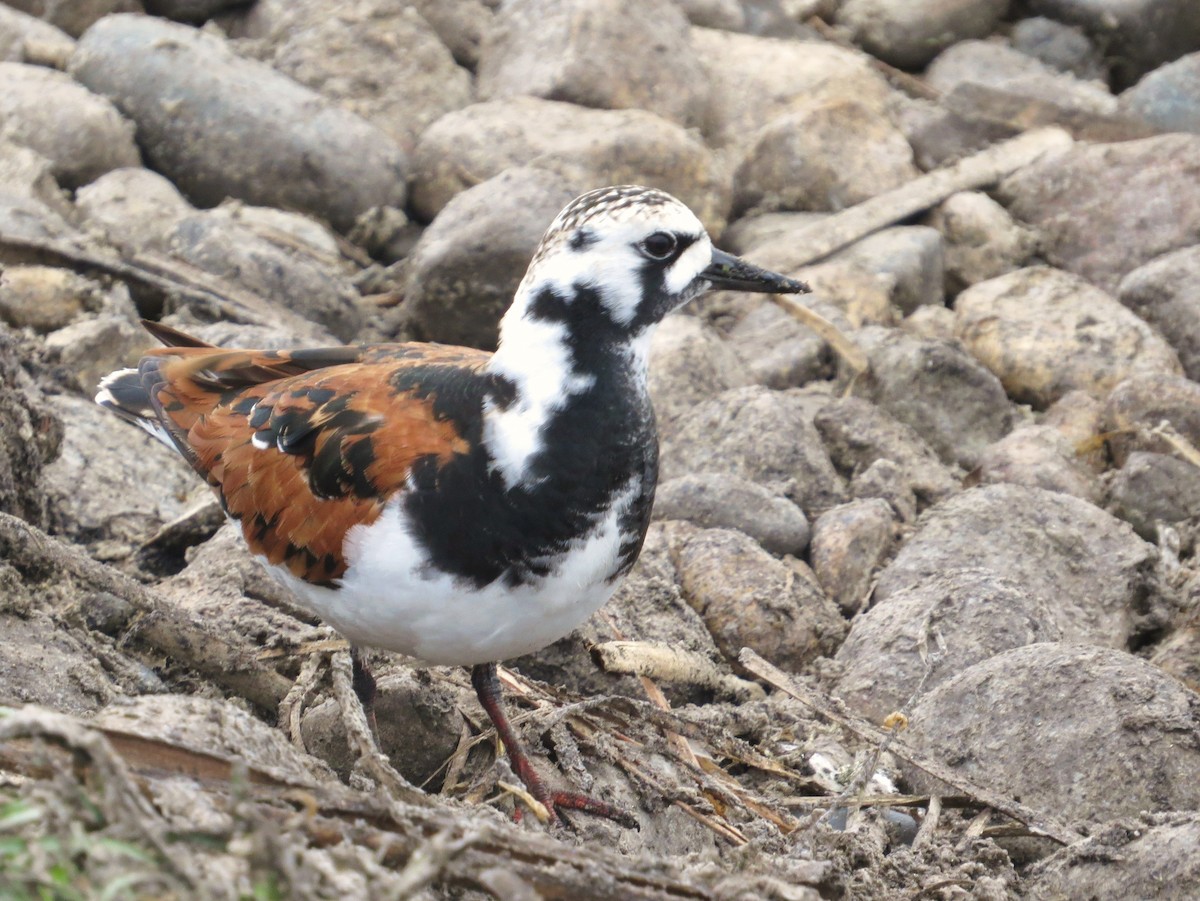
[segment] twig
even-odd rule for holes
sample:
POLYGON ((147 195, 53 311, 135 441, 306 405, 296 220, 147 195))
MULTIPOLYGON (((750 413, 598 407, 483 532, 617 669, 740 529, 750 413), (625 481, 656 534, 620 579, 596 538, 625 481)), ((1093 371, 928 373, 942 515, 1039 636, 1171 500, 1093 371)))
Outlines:
POLYGON ((770 299, 778 306, 816 334, 824 341, 857 373, 863 373, 869 369, 869 359, 866 353, 843 333, 837 326, 790 295, 770 295, 770 299))
POLYGON ((350 746, 356 751, 366 771, 395 799, 411 805, 428 806, 433 803, 428 796, 414 786, 393 768, 374 740, 365 712, 353 688, 352 661, 350 651, 337 651, 331 657, 330 664, 334 695, 340 707, 342 720, 350 746))
POLYGON ((761 687, 755 683, 721 671, 706 657, 698 653, 655 643, 636 641, 610 641, 591 647, 593 657, 605 671, 647 677, 662 681, 692 685, 710 688, 738 701, 758 700, 766 696, 761 687))
POLYGON ((897 736, 886 733, 860 717, 837 708, 831 701, 808 690, 791 677, 748 648, 744 648, 739 655, 739 663, 748 670, 816 712, 869 742, 880 744, 890 741, 893 754, 933 777, 976 799, 983 806, 991 808, 1023 824, 1033 832, 1065 846, 1081 838, 1077 833, 1048 817, 975 783, 941 763, 910 747, 897 736))
POLYGON ((925 815, 912 844, 913 850, 917 850, 931 842, 938 826, 943 801, 939 795, 932 795, 929 800, 925 815))
POLYGON ((319 655, 313 654, 304 657, 300 672, 292 687, 279 706, 278 720, 285 728, 293 745, 303 752, 307 752, 301 732, 301 716, 305 702, 320 680, 320 670, 322 659, 319 655))
POLYGON ((776 259, 776 268, 786 273, 816 262, 876 231, 928 209, 955 193, 980 188, 994 183, 1051 151, 1064 149, 1072 144, 1072 138, 1062 129, 1049 127, 1028 132, 963 159, 952 166, 925 174, 901 186, 796 230, 789 235, 793 255, 781 262, 776 259))
POLYGON ((446 827, 423 841, 410 855, 404 868, 398 875, 398 883, 393 889, 392 897, 400 901, 406 901, 431 884, 443 872, 450 861, 481 838, 482 833, 474 829, 454 839, 458 830, 453 827, 446 827))
POLYGON ((52 537, 15 516, 0 512, 0 558, 6 558, 21 570, 47 569, 64 573, 94 589, 110 593, 129 603, 138 614, 132 627, 139 639, 165 654, 182 662, 219 685, 270 711, 275 711, 292 686, 290 680, 254 659, 218 632, 190 619, 182 610, 160 598, 154 591, 114 569, 92 559, 81 549, 52 537))

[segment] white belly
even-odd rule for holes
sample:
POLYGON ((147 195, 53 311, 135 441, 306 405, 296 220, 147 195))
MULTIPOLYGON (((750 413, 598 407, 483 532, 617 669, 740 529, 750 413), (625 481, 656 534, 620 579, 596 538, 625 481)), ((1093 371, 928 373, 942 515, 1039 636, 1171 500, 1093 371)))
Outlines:
POLYGON ((511 658, 538 650, 577 628, 611 596, 617 584, 611 578, 617 569, 621 540, 618 522, 641 486, 635 481, 614 502, 586 536, 575 543, 548 575, 524 585, 508 586, 502 578, 481 588, 432 571, 424 554, 411 535, 400 499, 392 501, 374 524, 354 527, 347 535, 345 550, 348 568, 337 589, 310 585, 281 567, 268 566, 304 606, 356 644, 400 652, 437 664, 467 665, 511 658))

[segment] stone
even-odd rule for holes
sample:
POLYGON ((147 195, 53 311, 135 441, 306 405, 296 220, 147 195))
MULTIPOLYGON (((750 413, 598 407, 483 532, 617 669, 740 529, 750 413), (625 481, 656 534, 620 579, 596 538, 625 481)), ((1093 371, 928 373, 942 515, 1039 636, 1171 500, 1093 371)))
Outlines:
POLYGON ((137 250, 167 251, 167 234, 176 224, 195 210, 168 179, 151 170, 140 168, 123 168, 111 171, 78 190, 75 195, 76 207, 89 227, 102 233, 108 241, 137 250))
POLYGON ((148 164, 171 179, 195 204, 213 206, 230 196, 253 203, 307 212, 325 219, 342 232, 350 229, 361 215, 375 206, 404 206, 407 163, 403 151, 378 128, 261 63, 235 56, 221 39, 189 27, 149 17, 111 16, 93 26, 79 42, 70 64, 71 75, 91 90, 107 97, 137 125, 139 142, 148 164))
POLYGON ((118 13, 143 13, 143 6, 140 0, 71 0, 67 3, 60 0, 11 0, 7 5, 44 20, 74 37, 78 37, 95 22, 107 16, 118 13))
POLYGON ((860 240, 829 258, 836 262, 849 262, 865 271, 891 277, 894 284, 891 295, 892 303, 906 316, 922 306, 944 304, 944 240, 938 230, 927 226, 911 225, 883 229, 860 240))
POLYGON ((932 210, 925 221, 942 235, 944 244, 945 293, 952 298, 971 285, 1012 271, 1025 265, 1036 250, 1037 240, 1033 232, 1017 223, 1004 207, 983 192, 960 192, 952 195, 932 210))
POLYGON ((664 319, 655 330, 650 345, 649 389, 661 437, 673 434, 675 420, 698 404, 726 390, 744 386, 750 383, 742 363, 733 349, 723 341, 713 328, 697 317, 677 313, 664 319))
POLYGON ((1150 72, 1135 85, 1119 96, 1120 108, 1124 113, 1137 117, 1162 131, 1200 133, 1200 52, 1189 54, 1150 72))
POLYGON ((490 29, 494 15, 492 4, 486 4, 477 0, 413 0, 413 5, 434 30, 453 55, 457 63, 473 71, 477 68, 485 35, 490 29))
POLYGON ((675 433, 661 442, 660 478, 665 481, 692 473, 705 472, 735 476, 767 486, 783 486, 783 493, 810 517, 846 500, 844 483, 833 467, 806 410, 804 399, 789 392, 773 392, 758 385, 729 390, 699 405, 677 418, 675 433))
POLYGON ((244 4, 245 0, 142 0, 148 13, 181 22, 199 24, 228 9, 244 4))
POLYGON ((1151 814, 1145 813, 1106 824, 1093 831, 1087 839, 1064 848, 1031 868, 1025 887, 1026 897, 1032 901, 1057 901, 1064 898, 1135 898, 1151 888, 1157 901, 1187 901, 1200 895, 1200 869, 1197 865, 1195 850, 1200 842, 1200 814, 1182 812, 1151 814))
POLYGON ((507 170, 453 197, 418 241, 406 263, 406 285, 402 311, 415 339, 488 348, 495 348, 500 318, 512 303, 513 296, 546 229, 560 210, 576 195, 574 186, 557 174, 525 166, 507 170))
POLYGON ((851 708, 877 723, 891 712, 908 706, 912 698, 929 692, 974 665, 1010 649, 1061 638, 1061 630, 1047 601, 1026 591, 1022 585, 986 569, 964 568, 951 569, 878 602, 852 620, 851 629, 835 657, 842 667, 835 694, 851 708))
POLYGON ((1119 283, 1118 296, 1121 303, 1155 328, 1177 352, 1185 375, 1194 380, 1200 380, 1200 246, 1192 246, 1165 254, 1132 271, 1119 283))
POLYGON ((410 153, 421 133, 439 117, 472 103, 474 93, 469 71, 459 66, 433 27, 412 4, 377 0, 339 1, 334 15, 324 0, 259 0, 243 19, 238 33, 256 40, 255 53, 274 68, 319 94, 337 107, 351 111, 387 134, 403 152, 410 153))
POLYGON ((1156 645, 1149 661, 1181 681, 1193 691, 1200 691, 1200 610, 1194 606, 1174 622, 1171 629, 1156 645))
POLYGON ((921 306, 911 313, 898 325, 901 330, 917 338, 946 342, 953 341, 955 317, 952 310, 939 306, 921 306))
POLYGON ((737 356, 749 381, 777 390, 800 386, 816 379, 828 377, 831 369, 830 352, 823 339, 774 303, 762 303, 752 308, 730 331, 726 345, 737 356))
POLYGON ((556 172, 568 180, 577 193, 605 184, 638 183, 664 189, 688 205, 713 235, 722 232, 729 205, 728 177, 711 152, 698 139, 680 126, 641 110, 595 110, 529 97, 517 97, 476 104, 443 116, 423 133, 413 155, 412 209, 429 221, 457 194, 514 166, 530 165, 556 172))
POLYGON ((838 100, 779 116, 759 131, 734 176, 734 212, 783 210, 838 211, 902 185, 918 175, 907 140, 886 119, 868 107, 851 100, 838 100))
POLYGON ((887 459, 877 459, 852 477, 849 484, 850 496, 857 499, 879 499, 887 502, 898 519, 905 524, 915 520, 917 516, 917 498, 902 467, 894 461, 887 459))
POLYGON ((850 100, 883 117, 892 99, 892 91, 863 55, 827 42, 806 42, 768 38, 704 28, 691 29, 693 51, 709 71, 710 88, 708 118, 702 129, 712 146, 742 152, 755 140, 758 130, 787 113, 833 102, 850 100))
POLYGON ((728 474, 698 473, 673 479, 659 485, 656 494, 653 515, 658 520, 684 520, 702 528, 735 530, 749 536, 770 553, 800 555, 808 545, 810 529, 802 510, 790 501, 753 482, 728 474))
POLYGON ((821 409, 814 418, 814 423, 836 468, 848 478, 854 478, 880 460, 889 460, 900 467, 903 480, 923 509, 959 491, 959 480, 941 461, 916 431, 863 398, 845 397, 836 399, 821 409))
POLYGON ((867 603, 875 575, 896 546, 898 526, 896 515, 890 504, 882 499, 857 499, 830 509, 821 514, 814 523, 810 558, 815 575, 826 594, 847 617, 856 613, 867 603))
POLYGON ((1103 423, 1105 430, 1112 433, 1109 448, 1117 465, 1123 465, 1132 450, 1141 449, 1164 453, 1172 452, 1171 444, 1166 438, 1153 435, 1152 431, 1164 422, 1193 447, 1200 446, 1200 383, 1176 376, 1145 374, 1124 381, 1115 387, 1104 403, 1103 423))
POLYGON ((703 530, 685 542, 674 554, 681 589, 688 604, 700 614, 718 647, 728 660, 735 661, 742 647, 749 647, 784 670, 797 672, 816 657, 832 653, 843 638, 845 625, 835 606, 813 585, 762 549, 748 536, 729 530, 703 530))
POLYGON ((681 10, 671 0, 514 0, 501 6, 484 41, 477 75, 479 92, 482 100, 527 95, 603 109, 643 109, 685 126, 698 125, 704 114, 708 77, 689 40, 689 23, 681 10))
POLYGON ((1115 292, 1122 277, 1156 257, 1173 250, 1194 244, 1200 231, 1200 135, 1172 134, 1114 144, 1078 144, 1060 153, 1046 155, 1003 181, 999 189, 1001 198, 1016 217, 1040 230, 1042 255, 1051 264, 1080 275, 1104 291, 1115 292))
POLYGON ((16 328, 28 328, 44 333, 66 326, 87 307, 96 285, 70 270, 47 266, 11 266, 4 269, 0 276, 0 319, 16 328))
POLYGON ((58 457, 63 439, 63 423, 54 407, 23 366, 30 352, 20 345, 15 335, 4 326, 0 326, 0 511, 18 516, 40 527, 47 522, 47 501, 41 480, 44 469, 58 457))
POLYGON ((1077 497, 1022 485, 996 484, 962 492, 924 513, 916 531, 880 575, 873 598, 880 605, 894 593, 925 583, 938 573, 968 566, 987 570, 1016 583, 1031 596, 1039 597, 1051 606, 1066 640, 1123 648, 1139 630, 1161 628, 1164 621, 1160 589, 1153 571, 1158 557, 1155 548, 1138 537, 1127 524, 1077 497))
POLYGON ((52 409, 65 425, 61 456, 46 468, 42 483, 60 528, 55 530, 77 541, 112 541, 135 547, 151 537, 162 525, 185 512, 193 499, 208 491, 180 455, 136 427, 121 425, 111 414, 86 397, 63 394, 51 398, 52 409))
POLYGON ((115 369, 127 366, 135 366, 143 351, 152 343, 142 328, 137 325, 133 316, 125 312, 109 312, 98 316, 79 319, 47 335, 44 343, 47 360, 64 368, 85 393, 92 394, 100 379, 115 369))
POLYGON ((1104 47, 1112 63, 1114 81, 1119 89, 1132 84, 1143 74, 1183 55, 1200 49, 1200 9, 1190 0, 1031 0, 1028 6, 1033 13, 1078 26, 1104 47))
POLYGON ((948 48, 935 59, 926 71, 926 80, 939 91, 948 94, 960 85, 969 84, 980 85, 1020 97, 1038 100, 1062 109, 1102 116, 1111 115, 1117 111, 1118 103, 1103 82, 1082 80, 1053 68, 1005 44, 988 41, 965 41, 948 48))
POLYGON ((1102 80, 1107 76, 1107 71, 1096 46, 1080 28, 1040 16, 1033 16, 1021 19, 1015 23, 1009 36, 1013 48, 1057 70, 1069 73, 1086 80, 1102 80))
POLYGON ((1011 397, 1041 410, 1071 390, 1083 390, 1100 399, 1121 381, 1135 375, 1175 375, 1182 371, 1173 349, 1150 327, 1104 291, 1071 274, 1047 267, 1030 267, 980 283, 962 292, 955 303, 957 339, 998 377, 1011 397))
POLYGON ((867 327, 856 333, 855 340, 868 354, 873 376, 856 389, 891 416, 915 430, 944 463, 956 464, 968 470, 974 468, 983 449, 1009 432, 1013 423, 1013 412, 999 380, 955 342, 924 339, 893 329, 867 327))
POLYGON ((911 69, 920 69, 944 48, 969 38, 981 38, 991 33, 1008 10, 1008 0, 863 0, 845 0, 837 14, 837 23, 849 29, 855 41, 873 55, 895 66, 911 69))
POLYGON ((205 271, 234 283, 267 301, 322 326, 343 341, 354 339, 364 322, 364 313, 359 304, 359 296, 348 276, 308 255, 297 245, 285 247, 259 236, 235 220, 228 210, 197 211, 178 220, 166 235, 166 248, 173 255, 205 271))
POLYGON ((1099 503, 1103 494, 1096 475, 1077 454, 1075 445, 1059 430, 1048 424, 1021 426, 984 450, 974 475, 979 484, 1009 483, 1020 484, 1072 495, 1092 503, 1099 503))
MULTIPOLYGON (((1123 650, 1048 642, 1015 648, 978 663, 924 696, 910 712, 908 736, 914 745, 978 784, 1023 799, 1037 799, 1041 809, 1053 811, 1059 820, 1095 823, 1144 811, 1194 809, 1200 805, 1200 784, 1193 778, 1200 759, 1200 697, 1163 672, 1123 650), (1031 747, 1039 749, 1031 761, 1031 747)), ((929 777, 914 769, 908 774, 917 791, 941 790, 929 777)))
POLYGON ((74 40, 59 28, 7 5, 0 5, 0 60, 19 63, 32 61, 31 50, 40 58, 50 57, 65 60, 69 57, 74 47, 74 40))
POLYGON ((51 173, 62 186, 69 188, 79 187, 116 168, 140 165, 140 156, 134 141, 134 128, 108 100, 87 90, 64 73, 42 67, 12 62, 0 62, 0 137, 31 147, 51 162, 51 173))
POLYGON ((1167 454, 1137 451, 1131 453, 1108 486, 1109 507, 1115 515, 1130 523, 1140 536, 1149 541, 1157 541, 1159 525, 1174 526, 1200 518, 1200 469, 1195 464, 1167 454))

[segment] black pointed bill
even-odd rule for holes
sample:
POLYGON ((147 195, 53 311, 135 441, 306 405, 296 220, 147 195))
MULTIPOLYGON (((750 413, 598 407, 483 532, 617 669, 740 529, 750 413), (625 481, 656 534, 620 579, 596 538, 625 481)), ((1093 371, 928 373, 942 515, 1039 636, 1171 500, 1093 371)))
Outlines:
POLYGON ((708 281, 714 289, 748 292, 786 294, 806 293, 811 290, 807 284, 761 268, 747 262, 733 255, 713 248, 711 264, 702 272, 700 277, 708 281))

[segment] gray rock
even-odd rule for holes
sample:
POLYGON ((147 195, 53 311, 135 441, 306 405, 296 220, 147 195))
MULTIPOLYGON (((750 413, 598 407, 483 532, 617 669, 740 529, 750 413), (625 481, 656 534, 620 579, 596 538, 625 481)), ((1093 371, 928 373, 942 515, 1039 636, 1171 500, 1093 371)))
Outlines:
POLYGON ((122 117, 108 100, 90 92, 63 73, 37 66, 0 62, 0 136, 32 148, 51 162, 51 171, 59 183, 68 188, 78 187, 115 168, 140 165, 140 159, 134 140, 134 126, 122 117))
POLYGON ((833 261, 850 262, 869 272, 890 276, 894 281, 892 296, 893 303, 906 315, 925 305, 942 305, 944 301, 944 285, 945 277, 943 239, 938 230, 925 226, 899 226, 880 230, 858 241, 831 257, 833 261))
POLYGON ((286 248, 257 235, 250 229, 238 223, 224 210, 196 212, 177 221, 166 237, 166 246, 172 254, 203 270, 228 280, 275 304, 324 327, 343 341, 352 339, 362 327, 364 318, 358 295, 349 278, 308 255, 296 246, 286 248))
POLYGON ((30 50, 34 50, 39 58, 51 57, 64 60, 69 58, 74 46, 74 40, 59 28, 7 5, 0 5, 0 60, 15 62, 31 62, 30 50))
POLYGON ((662 188, 686 203, 714 235, 723 229, 729 202, 727 175, 710 152, 698 139, 679 126, 645 111, 634 110, 595 110, 529 97, 518 97, 473 105, 442 117, 422 134, 413 157, 414 178, 412 204, 418 215, 431 220, 456 194, 513 166, 530 165, 559 173, 580 191, 607 184, 641 183, 662 188))
POLYGON ((375 206, 403 206, 406 163, 403 152, 379 129, 262 64, 234 56, 221 40, 192 28, 145 16, 111 16, 98 23, 81 39, 71 62, 71 74, 86 86, 110 99, 137 124, 139 143, 149 163, 169 177, 196 203, 213 206, 228 197, 303 211, 325 218, 340 230, 348 230, 360 215, 375 206))
POLYGON ((1200 816, 1194 812, 1144 814, 1100 827, 1085 840, 1066 847, 1033 867, 1023 888, 1029 901, 1057 901, 1064 898, 1135 898, 1152 886, 1157 901, 1187 901, 1200 895, 1200 870, 1197 866, 1195 850, 1200 844, 1200 816))
POLYGON ((650 349, 649 389, 661 437, 673 435, 675 420, 698 404, 729 389, 744 386, 750 383, 742 364, 731 347, 724 342, 713 329, 696 316, 674 315, 667 317, 653 332, 650 349))
POLYGON ((814 423, 835 466, 847 477, 854 478, 880 460, 888 460, 900 466, 903 481, 923 508, 940 501, 959 490, 959 479, 941 463, 936 455, 916 431, 862 398, 846 397, 836 400, 821 409, 814 418, 814 423))
POLYGON ((854 39, 873 55, 895 66, 914 69, 922 68, 942 49, 965 39, 983 37, 991 33, 1008 10, 1008 0, 879 0, 845 0, 837 14, 837 23, 850 29, 854 39))
POLYGON ((413 0, 412 4, 435 31, 460 65, 472 70, 477 67, 484 38, 491 26, 494 14, 489 5, 477 0, 413 0))
POLYGON ((1041 230, 1043 256, 1052 264, 1076 273, 1106 291, 1114 292, 1122 276, 1165 252, 1194 244, 1200 229, 1200 136, 1175 134, 1115 144, 1091 145, 1078 143, 1062 153, 1045 156, 1001 182, 1000 190, 1012 214, 1041 230))
POLYGON ((1115 515, 1130 523, 1140 535, 1150 541, 1157 541, 1158 524, 1173 525, 1200 518, 1200 470, 1193 463, 1165 454, 1134 451, 1108 485, 1109 507, 1115 515))
POLYGON ((66 369, 74 378, 82 391, 88 396, 92 395, 101 378, 115 369, 127 366, 135 366, 143 351, 153 343, 129 312, 109 312, 98 316, 81 319, 47 335, 45 341, 46 356, 49 361, 66 369))
POLYGON ((1173 452, 1170 443, 1164 438, 1153 435, 1151 431, 1164 422, 1193 446, 1200 446, 1200 383, 1173 375, 1142 374, 1125 380, 1114 388, 1105 401, 1103 415, 1104 429, 1113 432, 1109 448, 1116 462, 1122 466, 1131 450, 1140 449, 1166 453, 1173 452))
POLYGON ((945 307, 937 306, 922 306, 906 317, 898 326, 901 330, 918 338, 947 342, 953 340, 955 319, 953 311, 945 307))
POLYGON ((760 485, 726 474, 698 473, 673 479, 659 485, 655 498, 654 517, 660 520, 678 519, 685 520, 703 528, 732 529, 748 535, 773 554, 801 554, 808 545, 810 530, 803 512, 792 502, 773 493, 760 485))
POLYGON ((195 211, 169 180, 145 168, 124 168, 107 173, 76 192, 76 207, 89 227, 99 231, 111 242, 138 250, 167 250, 167 234, 181 220, 195 211))
MULTIPOLYGON (((1123 651, 1051 642, 1016 648, 977 664, 927 694, 911 711, 909 736, 916 746, 975 782, 1018 798, 1033 799, 1063 821, 1085 820, 1092 823, 1145 811, 1195 809, 1200 803, 1200 783, 1193 777, 1200 760, 1200 697, 1155 667, 1123 651)), ((939 790, 925 774, 913 770, 909 775, 918 790, 939 790)))
POLYGON ((1026 264, 1036 249, 1036 236, 1028 229, 1017 223, 1005 208, 985 194, 977 192, 960 192, 952 195, 932 210, 927 218, 927 224, 940 232, 944 240, 945 292, 952 297, 971 285, 1012 271, 1026 264))
POLYGON ((160 526, 185 512, 193 501, 208 490, 179 455, 135 427, 122 425, 89 398, 63 394, 51 398, 52 407, 65 425, 61 456, 45 470, 42 482, 61 532, 78 541, 114 541, 124 545, 138 545, 150 537, 160 526))
POLYGON ((799 0, 795 2, 776 0, 677 0, 677 4, 683 11, 693 25, 770 37, 794 37, 806 34, 806 30, 798 24, 815 15, 829 16, 831 11, 829 0, 799 0))
POLYGON ((1160 67, 1149 73, 1136 84, 1121 94, 1119 100, 1122 111, 1145 121, 1163 131, 1200 133, 1200 53, 1193 53, 1160 67))
POLYGON ((1032 0, 1028 5, 1032 12, 1081 27, 1106 49, 1106 53, 1113 61, 1113 74, 1118 87, 1128 86, 1149 70, 1200 48, 1200 8, 1191 0, 1032 0))
POLYGON ((14 334, 0 325, 0 511, 18 516, 40 526, 47 523, 47 502, 41 479, 43 471, 59 454, 63 438, 63 424, 57 412, 22 365, 29 352, 18 344, 14 334))
POLYGON ((509 169, 452 198, 422 235, 407 262, 407 280, 403 310, 415 338, 482 347, 495 347, 498 322, 508 306, 547 227, 564 205, 576 195, 575 187, 554 173, 528 167, 509 169))
POLYGON ((814 573, 828 597, 848 616, 858 612, 867 602, 875 575, 896 546, 898 522, 891 505, 886 500, 876 498, 854 500, 827 510, 818 517, 813 526, 812 542, 809 555, 814 573))
POLYGON ((664 481, 693 473, 705 472, 734 475, 769 487, 784 483, 786 495, 811 516, 846 500, 844 484, 833 467, 806 410, 806 400, 789 392, 776 392, 757 386, 728 390, 677 418, 675 434, 662 442, 661 477, 664 481))
POLYGON ((857 389, 889 415, 914 429, 943 461, 973 469, 983 449, 1007 433, 1013 425, 1012 410, 999 380, 956 343, 916 337, 894 329, 867 327, 856 333, 855 340, 869 354, 872 376, 857 389))
POLYGON ((699 125, 705 108, 706 73, 690 44, 688 20, 671 0, 513 0, 500 7, 483 46, 478 71, 478 87, 482 99, 529 95, 603 109, 643 109, 684 125, 699 125))
POLYGON ((1176 350, 1185 374, 1191 379, 1200 381, 1200 246, 1192 246, 1166 254, 1129 273, 1120 283, 1117 293, 1121 303, 1154 327, 1176 350))
POLYGON ((727 345, 739 359, 750 381, 778 390, 800 386, 830 374, 831 365, 829 348, 821 337, 776 305, 770 302, 757 304, 730 330, 727 345))
POLYGON ((917 176, 911 149, 903 135, 876 112, 854 101, 846 100, 817 105, 778 117, 759 131, 734 176, 734 212, 787 210, 838 211, 903 184, 917 176))
POLYGON ((0 319, 16 328, 28 328, 43 333, 64 327, 89 306, 91 297, 97 286, 89 280, 69 270, 46 266, 9 266, 0 274, 0 319))
POLYGON ((743 647, 748 647, 787 671, 799 671, 816 657, 833 653, 845 633, 845 624, 837 610, 816 585, 795 576, 793 570, 767 553, 745 534, 726 530, 703 530, 691 537, 674 553, 680 586, 687 603, 700 614, 720 651, 730 660, 735 660, 743 647))
POLYGON ((692 28, 692 43, 695 53, 708 69, 710 86, 708 120, 702 129, 713 146, 734 148, 743 151, 754 140, 759 129, 783 115, 815 105, 851 100, 884 117, 893 92, 862 54, 824 42, 786 41, 703 28, 692 28))
POLYGON ((1045 424, 1024 426, 1016 429, 985 450, 981 456, 975 477, 980 484, 1008 483, 1019 484, 1072 495, 1092 503, 1099 503, 1102 494, 1099 480, 1076 452, 1076 446, 1058 429, 1045 424))
POLYGON ((1106 76, 1106 68, 1102 62, 1097 47, 1080 28, 1040 16, 1022 19, 1014 24, 1009 37, 1015 49, 1057 70, 1069 73, 1086 80, 1103 80, 1106 76))
POLYGON ((1122 380, 1138 374, 1176 375, 1182 371, 1173 349, 1149 326, 1105 292, 1070 274, 1047 267, 1030 267, 980 283, 962 292, 955 303, 956 335, 970 352, 998 377, 1011 397, 1041 410, 1071 390, 1084 390, 1101 399, 1122 380))
POLYGON ((458 65, 429 22, 410 4, 380 0, 357 0, 338 2, 334 16, 325 0, 259 0, 244 18, 239 32, 260 41, 253 49, 266 62, 343 109, 351 110, 387 134, 407 154, 425 128, 443 115, 471 103, 473 96, 470 74, 458 65))
POLYGON ((881 721, 890 712, 905 707, 916 692, 927 693, 977 663, 1008 650, 1040 642, 1061 640, 1061 630, 1046 600, 1027 591, 1024 586, 988 570, 967 567, 937 574, 928 580, 891 595, 854 619, 848 636, 835 657, 842 666, 835 693, 852 708, 873 721, 881 721))
POLYGON ((139 13, 143 11, 143 6, 140 0, 72 0, 66 3, 59 0, 8 0, 7 5, 44 20, 74 37, 78 37, 91 25, 102 18, 115 13, 139 13))
POLYGON ((966 491, 927 511, 914 534, 880 575, 874 601, 881 604, 896 592, 923 584, 937 573, 969 566, 985 569, 1019 584, 1023 590, 1050 603, 1066 640, 1121 647, 1143 626, 1162 627, 1155 608, 1160 599, 1153 571, 1157 556, 1155 548, 1138 537, 1128 525, 1091 504, 1071 496, 1021 485, 999 484, 966 491))
POLYGON ((849 490, 852 497, 864 500, 882 500, 889 504, 894 513, 901 522, 908 523, 917 518, 917 498, 904 470, 900 465, 889 459, 877 459, 852 477, 849 484, 849 490))
POLYGON ((949 48, 935 59, 926 72, 926 78, 932 86, 947 94, 961 84, 975 84, 1052 104, 1060 108, 1098 115, 1110 115, 1116 112, 1118 104, 1103 82, 1082 80, 1053 68, 1004 44, 988 41, 965 41, 949 48))

